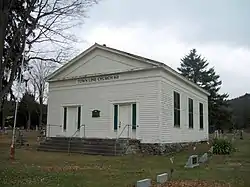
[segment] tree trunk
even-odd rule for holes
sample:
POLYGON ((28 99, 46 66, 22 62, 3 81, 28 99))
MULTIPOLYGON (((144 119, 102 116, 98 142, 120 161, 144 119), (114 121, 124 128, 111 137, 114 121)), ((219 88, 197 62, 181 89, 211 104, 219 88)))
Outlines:
POLYGON ((5 111, 4 106, 4 99, 1 99, 0 102, 0 106, 1 120, 1 124, 2 130, 5 126, 5 114, 4 109, 5 111))
MULTIPOLYGON (((8 5, 7 1, 4 0, 0 2, 0 94, 2 91, 3 87, 3 83, 4 67, 2 67, 3 62, 4 48, 4 44, 6 32, 6 29, 8 21, 8 5)), ((2 98, 0 96, 0 98, 2 102, 2 98)), ((3 104, 1 103, 0 103, 1 106, 3 104)))
POLYGON ((6 113, 5 109, 6 110, 8 109, 6 108, 7 109, 2 108, 2 112, 1 110, 2 116, 2 130, 5 126, 6 113))
POLYGON ((27 126, 27 130, 30 130, 31 122, 31 113, 32 112, 28 111, 28 117, 27 126))
POLYGON ((42 123, 43 113, 43 98, 41 95, 39 98, 39 126, 37 127, 42 127, 42 123))

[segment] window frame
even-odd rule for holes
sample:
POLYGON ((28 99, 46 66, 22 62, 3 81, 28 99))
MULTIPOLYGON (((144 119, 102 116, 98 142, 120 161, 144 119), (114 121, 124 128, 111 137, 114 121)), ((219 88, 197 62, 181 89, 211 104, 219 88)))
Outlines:
POLYGON ((117 131, 118 129, 118 121, 119 109, 119 105, 117 104, 113 104, 113 127, 114 131, 117 131))
POLYGON ((181 106, 181 96, 179 92, 175 91, 174 90, 174 95, 173 99, 174 103, 174 127, 179 128, 180 128, 181 124, 181 114, 180 110, 181 106))
POLYGON ((63 107, 63 131, 65 132, 67 129, 67 117, 68 107, 63 107))
POLYGON ((192 98, 188 98, 188 125, 189 129, 194 129, 194 100, 192 98))
POLYGON ((138 104, 134 103, 132 105, 132 130, 136 130, 137 122, 137 105, 138 104))
POLYGON ((77 109, 77 130, 80 130, 81 126, 81 119, 82 115, 81 114, 82 110, 81 106, 78 106, 77 109))
POLYGON ((199 103, 199 116, 200 130, 203 130, 204 128, 204 104, 203 103, 199 103))

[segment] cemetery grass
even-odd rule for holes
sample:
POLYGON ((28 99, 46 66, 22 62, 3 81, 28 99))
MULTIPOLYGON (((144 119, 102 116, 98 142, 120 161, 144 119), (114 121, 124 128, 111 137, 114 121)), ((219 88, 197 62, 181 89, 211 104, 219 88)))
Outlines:
POLYGON ((10 186, 27 187, 39 187, 50 186, 71 187, 75 186, 94 187, 127 186, 133 186, 137 180, 145 178, 155 179, 157 174, 165 172, 169 172, 172 167, 174 171, 171 181, 177 182, 181 180, 195 180, 211 182, 216 181, 227 186, 234 187, 250 187, 250 181, 249 177, 250 169, 250 134, 245 134, 244 140, 235 140, 234 145, 238 150, 232 154, 227 156, 212 156, 208 163, 192 169, 188 169, 184 168, 185 163, 189 155, 196 154, 201 154, 208 150, 209 145, 205 144, 198 145, 195 151, 192 148, 176 154, 168 156, 144 156, 140 155, 117 157, 91 156, 86 156, 75 154, 38 152, 36 150, 37 144, 35 140, 35 136, 30 136, 29 144, 32 144, 28 147, 16 149, 16 157, 15 161, 9 161, 9 146, 10 138, 0 135, 0 186, 6 187, 10 186), (170 162, 170 156, 174 156, 174 164, 170 162))

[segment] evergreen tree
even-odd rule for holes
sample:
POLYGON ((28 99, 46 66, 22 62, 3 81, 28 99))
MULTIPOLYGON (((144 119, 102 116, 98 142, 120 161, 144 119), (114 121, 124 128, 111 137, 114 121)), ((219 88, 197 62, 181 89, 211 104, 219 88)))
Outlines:
POLYGON ((35 97, 31 94, 27 92, 23 95, 23 96, 20 103, 19 108, 19 113, 25 117, 25 123, 27 123, 22 125, 25 125, 26 129, 30 130, 32 120, 32 116, 36 115, 36 112, 38 108, 38 104, 35 100, 35 97))
POLYGON ((226 94, 220 94, 219 92, 222 83, 220 79, 220 76, 216 73, 214 68, 208 68, 209 64, 206 59, 201 57, 201 55, 198 55, 196 49, 192 49, 188 55, 181 59, 181 64, 179 68, 177 68, 180 73, 188 79, 198 85, 202 88, 208 91, 210 95, 208 99, 209 121, 209 125, 214 126, 217 128, 223 128, 227 127, 227 128, 231 127, 231 112, 228 107, 228 104, 226 100, 229 96, 226 94))

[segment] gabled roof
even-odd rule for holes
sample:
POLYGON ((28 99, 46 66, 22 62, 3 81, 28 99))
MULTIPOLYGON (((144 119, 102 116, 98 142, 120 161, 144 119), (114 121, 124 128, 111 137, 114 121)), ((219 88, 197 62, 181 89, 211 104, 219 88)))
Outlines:
POLYGON ((207 95, 210 95, 210 93, 200 87, 196 84, 186 78, 173 69, 167 65, 161 62, 150 59, 140 56, 123 51, 109 47, 108 47, 105 45, 101 45, 97 43, 96 43, 90 47, 80 54, 64 65, 49 76, 48 75, 47 80, 51 80, 61 72, 70 66, 83 57, 87 54, 96 49, 100 49, 106 51, 120 55, 133 59, 138 60, 142 62, 150 64, 154 66, 163 68, 165 70, 169 73, 179 78, 186 83, 194 87, 207 95))

